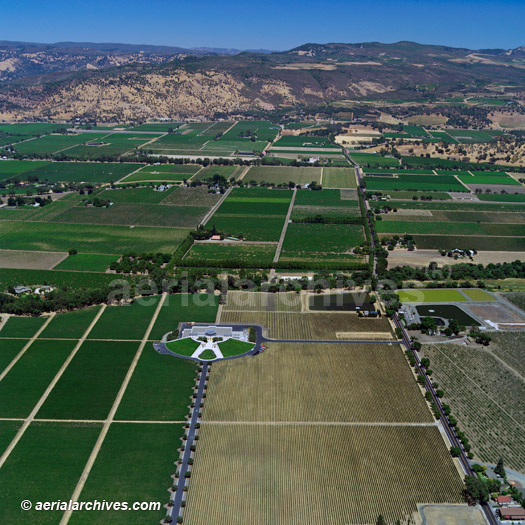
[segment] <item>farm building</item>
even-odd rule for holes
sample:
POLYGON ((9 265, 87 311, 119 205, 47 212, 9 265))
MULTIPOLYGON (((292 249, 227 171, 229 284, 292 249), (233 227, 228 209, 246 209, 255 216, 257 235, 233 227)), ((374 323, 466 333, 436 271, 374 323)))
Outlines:
POLYGON ((500 506, 503 505, 507 505, 511 503, 512 499, 511 497, 507 495, 508 496, 499 496, 495 498, 495 500, 500 506))

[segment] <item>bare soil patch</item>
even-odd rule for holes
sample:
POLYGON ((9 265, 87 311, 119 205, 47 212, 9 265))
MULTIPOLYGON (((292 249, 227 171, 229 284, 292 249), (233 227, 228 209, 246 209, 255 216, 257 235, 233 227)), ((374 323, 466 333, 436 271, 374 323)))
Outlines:
POLYGON ((496 304, 470 305, 465 305, 467 310, 468 310, 476 316, 484 320, 489 320, 495 323, 519 323, 525 321, 525 317, 520 315, 515 311, 500 303, 494 303, 496 304))
POLYGON ((47 270, 51 269, 58 264, 69 255, 65 252, 42 252, 14 250, 0 250, 0 268, 27 269, 47 270))

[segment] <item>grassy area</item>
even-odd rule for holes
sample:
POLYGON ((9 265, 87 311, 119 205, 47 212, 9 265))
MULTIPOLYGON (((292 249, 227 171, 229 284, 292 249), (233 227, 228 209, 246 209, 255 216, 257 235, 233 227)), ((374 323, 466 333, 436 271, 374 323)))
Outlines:
POLYGON ((250 351, 254 347, 254 343, 243 341, 231 338, 223 342, 219 342, 218 346, 224 357, 228 357, 240 355, 250 351))
POLYGON ((105 183, 114 182, 120 179, 139 168, 142 164, 124 163, 64 162, 52 162, 44 165, 35 170, 26 173, 24 178, 30 175, 37 176, 40 181, 55 182, 76 182, 105 183))
POLYGON ((0 421, 0 456, 8 446, 12 440, 14 438, 22 423, 18 421, 0 421))
POLYGON ((252 166, 244 178, 245 181, 249 182, 253 181, 257 183, 271 183, 276 185, 283 184, 288 184, 290 181, 302 186, 314 182, 319 183, 321 176, 321 168, 310 167, 256 166, 252 166))
POLYGON ((510 237, 488 236, 483 233, 477 236, 445 235, 413 235, 414 239, 418 248, 427 249, 440 249, 451 250, 457 248, 494 251, 525 251, 525 239, 522 237, 510 237))
POLYGON ((112 262, 116 261, 118 257, 114 255, 98 254, 78 254, 74 255, 71 255, 58 264, 54 269, 59 270, 69 270, 95 272, 105 272, 109 267, 112 262))
POLYGON ((478 194, 478 198, 483 201, 507 202, 525 202, 525 194, 488 194, 478 194))
POLYGON ((328 188, 356 188, 355 170, 352 168, 323 168, 322 177, 322 186, 328 188))
POLYGON ((463 302, 468 300, 457 290, 453 289, 411 289, 409 290, 400 290, 396 292, 399 296, 399 300, 403 303, 415 303, 463 302))
POLYGON ((166 343, 167 348, 173 352, 182 355, 186 356, 190 356, 200 347, 201 343, 196 341, 189 337, 186 338, 178 339, 166 343))
POLYGON ((138 343, 107 341, 86 341, 77 353, 37 414, 37 418, 52 419, 76 419, 101 420, 106 418, 137 350, 138 343))
POLYGON ((247 262, 258 264, 269 264, 273 259, 275 253, 276 245, 259 245, 253 244, 231 243, 212 244, 210 243, 195 243, 185 257, 183 261, 202 261, 203 266, 216 265, 223 263, 231 264, 232 261, 247 262))
POLYGON ((212 350, 208 349, 206 349, 199 355, 199 359, 204 360, 213 360, 217 358, 217 356, 212 350))
POLYGON ((422 175, 399 175, 396 177, 365 177, 366 188, 369 190, 405 190, 449 192, 447 191, 465 192, 468 190, 458 180, 451 176, 445 175, 436 175, 432 176, 422 175))
POLYGON ((47 525, 56 525, 63 515, 63 511, 39 511, 34 509, 35 502, 69 501, 101 429, 101 425, 89 424, 82 425, 62 423, 32 423, 0 471, 0 494, 2 501, 0 508, 0 522, 7 524, 31 521, 47 525), (20 502, 29 498, 33 503, 33 510, 21 511, 20 502))
POLYGON ((494 301, 497 299, 492 295, 483 290, 477 289, 462 289, 461 291, 470 299, 473 301, 494 301))

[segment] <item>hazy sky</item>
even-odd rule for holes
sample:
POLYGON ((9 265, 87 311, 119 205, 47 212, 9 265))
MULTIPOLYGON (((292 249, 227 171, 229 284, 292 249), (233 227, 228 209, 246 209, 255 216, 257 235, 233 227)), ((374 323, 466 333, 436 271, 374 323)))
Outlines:
POLYGON ((3 0, 0 18, 0 39, 39 42, 78 41, 154 44, 188 47, 224 47, 246 49, 260 48, 282 50, 308 43, 381 41, 389 43, 404 40, 471 48, 514 48, 525 44, 525 0, 455 0, 323 0, 273 0, 253 1, 217 0, 213 1, 145 0, 3 0))

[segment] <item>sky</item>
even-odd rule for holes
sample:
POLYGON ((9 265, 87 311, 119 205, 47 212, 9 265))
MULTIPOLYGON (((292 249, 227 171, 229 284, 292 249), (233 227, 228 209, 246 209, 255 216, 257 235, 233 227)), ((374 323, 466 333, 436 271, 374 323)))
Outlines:
POLYGON ((525 0, 320 0, 267 0, 259 1, 217 0, 191 1, 167 0, 3 0, 0 22, 0 39, 49 43, 62 41, 107 42, 165 45, 185 47, 217 47, 224 48, 286 50, 307 43, 343 42, 348 43, 376 41, 387 43, 409 40, 425 44, 437 44, 474 49, 489 48, 513 48, 525 45, 525 0))

